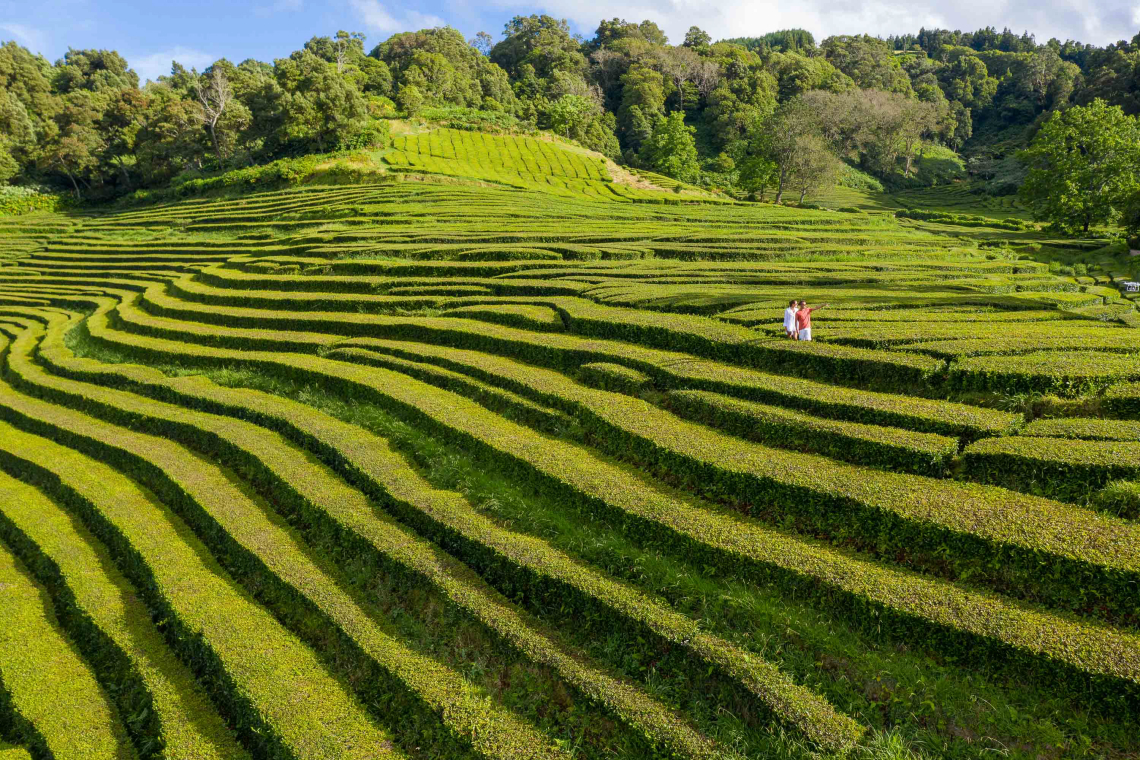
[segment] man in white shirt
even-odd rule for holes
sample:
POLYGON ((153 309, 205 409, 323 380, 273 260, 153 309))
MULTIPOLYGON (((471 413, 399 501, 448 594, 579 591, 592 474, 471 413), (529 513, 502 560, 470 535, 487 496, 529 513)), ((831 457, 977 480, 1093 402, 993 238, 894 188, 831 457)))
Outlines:
POLYGON ((784 327, 788 338, 793 340, 797 339, 798 330, 796 321, 797 305, 797 300, 790 300, 789 307, 785 310, 784 317, 784 327))

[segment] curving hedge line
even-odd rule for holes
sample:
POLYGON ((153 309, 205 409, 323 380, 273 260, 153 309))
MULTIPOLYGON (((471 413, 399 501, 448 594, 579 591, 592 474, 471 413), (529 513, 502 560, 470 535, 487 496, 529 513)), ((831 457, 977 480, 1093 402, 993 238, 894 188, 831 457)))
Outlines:
MULTIPOLYGON (((238 577, 255 579, 276 613, 288 619, 301 609, 320 620, 326 631, 308 634, 323 642, 331 630, 339 638, 340 654, 368 673, 366 692, 369 704, 436 716, 457 739, 456 751, 468 744, 482 756, 492 758, 565 758, 541 732, 485 698, 456 672, 412 650, 383 631, 297 544, 295 536, 277 525, 216 467, 205 464, 168 439, 135 433, 66 408, 33 402, 27 405, 40 407, 38 415, 25 414, 31 426, 48 430, 71 445, 134 474, 166 501, 176 507, 238 577)), ((99 400, 94 387, 49 376, 30 362, 27 355, 40 331, 32 330, 13 343, 8 362, 8 377, 57 399, 104 410, 115 405, 99 400)), ((296 467, 301 482, 312 488, 329 488, 328 479, 320 479, 302 455, 292 456, 277 444, 260 455, 277 457, 283 468, 296 467)), ((122 412, 137 422, 148 419, 136 410, 122 412)), ((306 623, 297 620, 293 624, 304 630, 306 623)), ((185 419, 196 413, 179 410, 185 419)))
POLYGON ((606 362, 593 362, 580 365, 577 375, 579 381, 596 388, 634 395, 653 388, 652 378, 644 372, 623 365, 606 362))
POLYGON ((46 593, 0 542, 0 603, 4 624, 0 629, 0 730, 29 747, 39 756, 70 760, 130 760, 132 753, 125 731, 112 705, 87 666, 59 628, 46 593))
POLYGON ((776 447, 821 454, 848 462, 937 477, 944 476, 958 450, 958 439, 936 434, 911 432, 907 430, 824 419, 770 405, 761 404, 703 391, 674 391, 668 394, 666 407, 675 413, 694 422, 709 424, 745 438, 776 447))
POLYGON ((1115 385, 1108 388, 1102 401, 1102 407, 1105 412, 1115 417, 1136 420, 1140 420, 1140 381, 1115 385))
MULTIPOLYGON (((825 748, 849 747, 863 730, 810 691, 794 685, 774 667, 716 637, 700 632, 692 621, 577 562, 539 540, 510 533, 474 511, 458 494, 437 491, 418 478, 383 441, 302 405, 261 393, 220 388, 200 379, 164 380, 139 367, 80 369, 97 363, 52 358, 63 349, 45 347, 39 354, 49 365, 71 373, 149 386, 160 395, 197 408, 254 419, 284 433, 312 449, 405 522, 477 563, 504 593, 534 595, 533 607, 574 604, 586 620, 608 617, 608 625, 628 632, 630 624, 664 649, 681 645, 741 684, 782 720, 825 748)), ((551 665, 586 695, 644 732, 653 745, 662 742, 681 756, 707 756, 713 747, 664 708, 630 686, 591 669, 583 658, 546 639, 541 627, 518 615, 502 597, 486 589, 450 557, 372 519, 366 502, 354 513, 346 506, 352 499, 330 488, 331 496, 301 509, 309 522, 338 521, 327 531, 347 556, 359 551, 386 554, 388 566, 439 587, 457 605, 533 659, 551 665)), ((200 414, 182 430, 150 417, 152 424, 173 436, 209 440, 209 416, 200 414)), ((238 449, 257 434, 247 432, 214 453, 232 460, 249 458, 238 449)), ((276 498, 282 502, 299 501, 283 487, 276 498)), ((171 406, 164 414, 176 418, 180 409, 171 406)), ((263 467, 258 479, 274 479, 263 467)))
MULTIPOLYGON (((981 440, 970 445, 964 449, 962 458, 966 474, 973 479, 1027 492, 1042 492, 1054 498, 1070 501, 1082 501, 1114 479, 1140 479, 1140 441, 1094 441, 1059 438, 1014 436, 981 440)), ((1136 517, 1140 514, 1127 510, 1121 513, 1123 517, 1136 517)))
POLYGON ((121 714, 133 717, 125 725, 140 757, 163 757, 172 760, 236 760, 249 757, 235 740, 186 667, 171 652, 129 582, 116 571, 112 558, 91 534, 75 525, 66 513, 35 488, 0 472, 0 535, 51 594, 57 618, 84 655, 121 714))
POLYGON ((442 316, 470 319, 525 329, 543 331, 560 331, 565 327, 555 311, 545 306, 517 304, 484 304, 448 309, 442 316))
POLYGON ((301 346, 321 347, 334 343, 336 338, 291 329, 297 327, 337 331, 341 334, 380 334, 402 340, 469 347, 519 357, 534 364, 569 369, 591 362, 620 363, 651 375, 660 388, 693 387, 802 409, 821 415, 868 423, 891 425, 970 438, 1003 433, 1018 425, 1019 415, 960 404, 845 388, 723 364, 695 360, 692 355, 649 348, 617 341, 593 340, 571 335, 545 334, 490 325, 472 326, 468 320, 429 318, 404 318, 345 314, 296 316, 291 314, 228 309, 219 314, 163 296, 161 285, 148 288, 142 311, 132 302, 123 304, 118 313, 136 329, 161 337, 179 335, 174 326, 147 316, 152 313, 178 320, 184 335, 199 334, 206 344, 260 350, 296 350, 301 346), (272 327, 275 332, 245 328, 240 325, 272 327), (210 329, 195 327, 195 321, 218 325, 210 329))
POLYGON ((709 509, 650 487, 618 468, 582 454, 577 448, 529 433, 441 390, 406 398, 402 388, 411 381, 395 382, 379 375, 383 370, 359 368, 304 356, 229 351, 154 339, 101 328, 92 337, 135 355, 166 361, 178 357, 196 364, 219 367, 237 364, 348 392, 394 408, 509 469, 538 488, 554 492, 576 508, 606 516, 638 542, 650 542, 731 573, 775 584, 793 594, 814 596, 858 627, 912 643, 920 642, 971 660, 1016 662, 1035 678, 1065 685, 1103 703, 1132 702, 1140 695, 1140 641, 1122 632, 1051 613, 998 596, 859 559, 812 541, 789 536, 739 516, 709 509))
MULTIPOLYGON (((632 685, 608 675, 579 653, 565 648, 548 630, 520 612, 461 564, 391 522, 376 519, 368 499, 276 444, 277 436, 263 428, 116 391, 69 380, 42 378, 37 390, 54 394, 71 385, 68 401, 122 422, 143 420, 148 428, 201 449, 205 453, 235 464, 268 489, 274 504, 305 524, 319 525, 324 547, 348 560, 354 556, 375 555, 387 571, 417 578, 420 584, 437 588, 452 603, 531 659, 552 668, 587 697, 643 733, 650 745, 660 743, 680 756, 712 757, 713 745, 669 710, 632 685)), ((403 461, 382 443, 368 447, 369 436, 349 425, 339 424, 299 404, 290 404, 261 393, 261 405, 273 408, 275 400, 288 408, 288 416, 315 416, 321 429, 338 431, 351 451, 370 447, 372 457, 381 452, 387 461, 376 462, 390 468, 403 461)), ((70 358, 58 329, 45 342, 38 356, 51 367, 69 376, 92 374, 101 379, 116 374, 113 367, 83 371, 85 366, 98 364, 70 358)), ((231 412, 245 400, 246 392, 212 388, 225 400, 231 412)), ((208 396, 210 383, 199 380, 177 385, 208 396)), ((126 377, 147 377, 137 367, 126 377)), ((401 476, 416 479, 405 464, 401 476)))
MULTIPOLYGON (((188 663, 237 730, 242 741, 255 755, 273 758, 371 758, 390 750, 392 736, 373 727, 360 705, 327 672, 316 656, 230 580, 183 524, 149 494, 112 467, 52 441, 0 421, 0 468, 32 481, 78 516, 104 543, 151 608, 162 613, 167 643, 188 663)), ((59 408, 17 394, 5 384, 0 385, 0 414, 10 422, 58 435, 42 415, 53 415, 59 408)))
POLYGON ((594 433, 593 442, 608 453, 649 467, 672 482, 680 482, 773 520, 791 520, 800 531, 842 536, 891 555, 904 554, 914 560, 937 557, 949 547, 959 568, 981 581, 1015 573, 1044 597, 1064 606, 1091 594, 1113 610, 1123 601, 1125 615, 1133 612, 1126 589, 1140 569, 1140 560, 1120 546, 1118 531, 1133 532, 1096 515, 1042 499, 1015 496, 999 489, 883 472, 841 464, 821 457, 777 450, 736 439, 681 420, 642 401, 577 385, 558 373, 475 352, 357 338, 345 345, 376 346, 410 359, 427 358, 476 375, 575 414, 581 426, 594 433), (1035 569, 1046 555, 1056 569, 1046 580, 1035 569))
POLYGON ((896 347, 900 351, 925 354, 950 360, 979 356, 998 355, 1036 354, 1040 352, 1100 352, 1110 357, 1115 354, 1135 354, 1140 351, 1140 343, 1130 331, 1126 334, 1123 328, 1119 330, 1088 331, 1071 337, 1021 336, 1004 338, 940 340, 902 344, 896 347))
POLYGON ((1078 417, 1039 419, 1030 423, 1020 431, 1020 435, 1111 441, 1140 441, 1140 421, 1078 417))
MULTIPOLYGON (((989 390, 1003 392, 1031 392, 1054 393, 1064 396, 1077 396, 1094 393, 1114 384, 1140 377, 1140 363, 1135 356, 1090 352, 1043 351, 1017 356, 987 356, 962 358, 950 364, 950 385, 962 390, 989 390)), ((1109 401, 1109 408, 1120 408, 1119 402, 1109 401)))
POLYGON ((607 307, 580 301, 563 300, 558 307, 569 332, 596 338, 630 341, 651 347, 689 352, 702 357, 770 370, 812 376, 844 384, 913 389, 924 386, 943 368, 940 362, 923 357, 909 357, 891 352, 803 342, 758 340, 754 331, 705 318, 676 314, 661 314, 632 309, 607 307))

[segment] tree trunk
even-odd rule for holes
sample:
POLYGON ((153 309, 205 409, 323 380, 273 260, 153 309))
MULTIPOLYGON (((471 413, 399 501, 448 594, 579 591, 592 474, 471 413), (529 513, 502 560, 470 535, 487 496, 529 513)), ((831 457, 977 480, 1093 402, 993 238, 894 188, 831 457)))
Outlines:
POLYGON ((132 187, 125 165, 121 159, 117 162, 127 188, 127 189, 131 189, 132 187))
POLYGON ((801 191, 799 199, 799 203, 802 205, 806 196, 807 188, 808 187, 804 187, 801 191))
POLYGON ((782 168, 779 175, 776 197, 774 201, 776 205, 780 204, 782 200, 785 176, 785 172, 782 168))
POLYGON ((65 168, 65 172, 71 181, 73 185, 75 194, 77 200, 81 200, 81 194, 79 186, 73 174, 65 168))
POLYGON ((223 167, 223 163, 219 145, 216 136, 215 126, 212 122, 209 126, 210 135, 219 169, 223 167))
POLYGON ((909 178, 911 172, 912 166, 913 156, 908 153, 906 160, 904 174, 904 178, 909 178))

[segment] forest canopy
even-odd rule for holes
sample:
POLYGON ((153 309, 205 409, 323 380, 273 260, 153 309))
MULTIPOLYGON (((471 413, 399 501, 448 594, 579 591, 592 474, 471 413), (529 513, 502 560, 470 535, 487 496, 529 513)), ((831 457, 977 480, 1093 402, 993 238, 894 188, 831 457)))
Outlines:
POLYGON ((795 192, 851 176, 890 188, 948 181, 970 175, 992 193, 1012 193, 1024 182, 1029 165, 1017 158, 1042 127, 1070 108, 1100 103, 1132 119, 1140 112, 1140 35, 1102 47, 987 28, 971 32, 932 29, 883 39, 862 34, 838 35, 817 41, 807 30, 795 29, 717 41, 695 25, 674 42, 652 21, 602 20, 590 38, 573 35, 566 21, 543 15, 510 18, 498 38, 483 32, 469 40, 450 27, 403 32, 374 44, 358 32, 313 37, 297 50, 272 62, 219 60, 200 72, 172 62, 170 73, 144 83, 116 51, 72 49, 54 63, 11 41, 0 44, 0 183, 66 189, 83 198, 109 198, 207 173, 313 153, 383 146, 390 118, 415 116, 431 109, 463 109, 524 129, 547 129, 625 164, 738 193, 795 192), (948 156, 931 171, 921 157, 948 156))

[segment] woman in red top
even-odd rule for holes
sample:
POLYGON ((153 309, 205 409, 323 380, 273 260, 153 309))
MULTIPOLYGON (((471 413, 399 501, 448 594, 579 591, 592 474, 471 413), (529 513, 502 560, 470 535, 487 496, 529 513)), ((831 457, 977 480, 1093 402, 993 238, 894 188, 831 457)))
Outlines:
POLYGON ((818 307, 808 307, 805 301, 801 301, 799 309, 796 314, 797 332, 797 340, 802 340, 811 341, 811 312, 824 308, 829 304, 824 304, 818 307))

